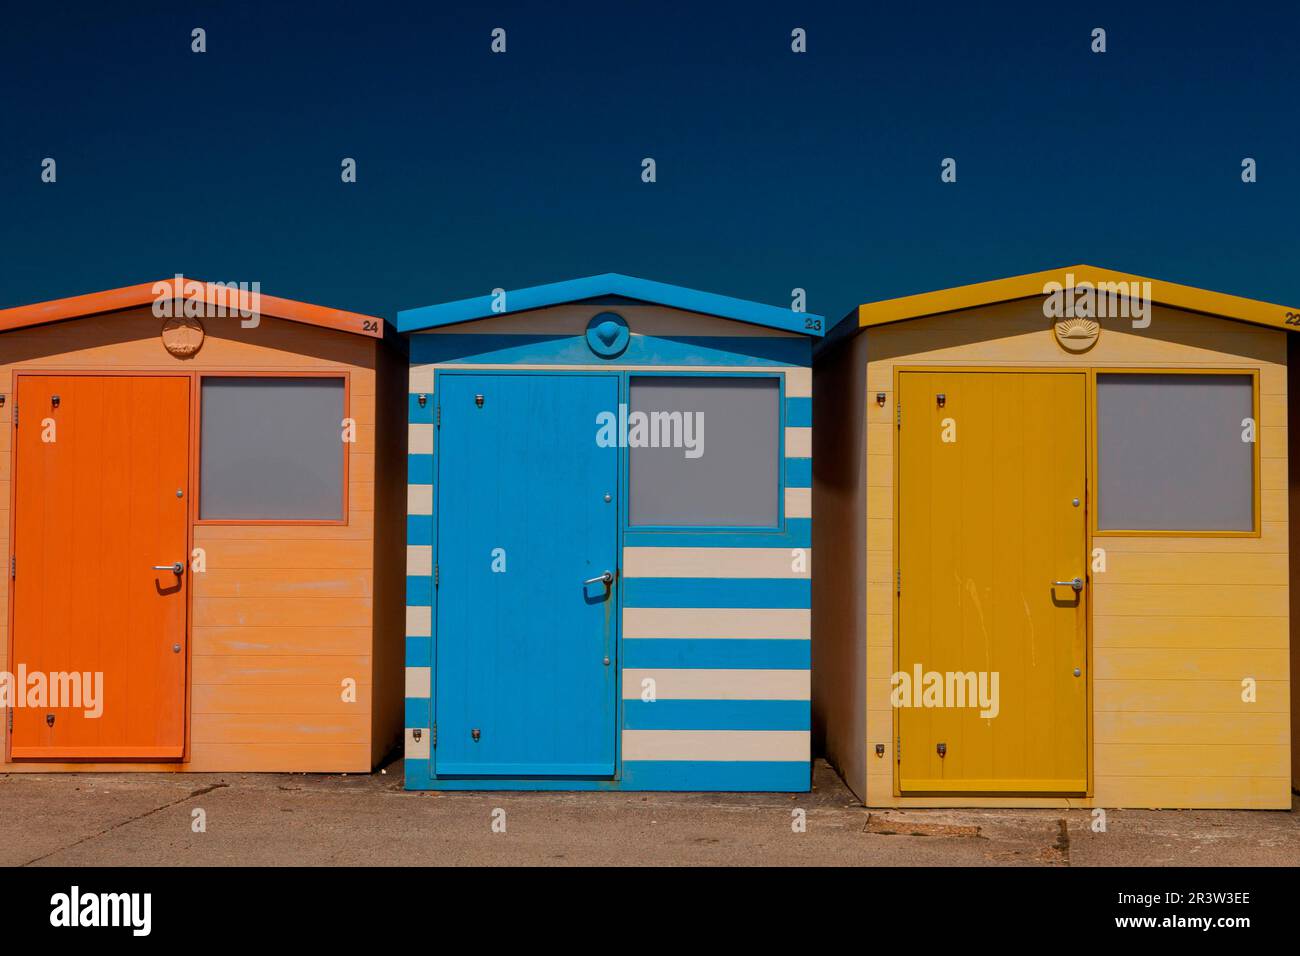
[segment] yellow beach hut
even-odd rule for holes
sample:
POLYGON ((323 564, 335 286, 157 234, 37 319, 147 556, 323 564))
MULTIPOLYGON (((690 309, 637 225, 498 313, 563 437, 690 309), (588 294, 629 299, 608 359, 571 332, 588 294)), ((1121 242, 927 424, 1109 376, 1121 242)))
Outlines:
POLYGON ((862 801, 872 806, 1290 807, 1292 779, 1291 639, 1294 532, 1289 525, 1288 395, 1300 310, 1082 265, 863 305, 831 331, 815 358, 813 680, 814 738, 862 801))

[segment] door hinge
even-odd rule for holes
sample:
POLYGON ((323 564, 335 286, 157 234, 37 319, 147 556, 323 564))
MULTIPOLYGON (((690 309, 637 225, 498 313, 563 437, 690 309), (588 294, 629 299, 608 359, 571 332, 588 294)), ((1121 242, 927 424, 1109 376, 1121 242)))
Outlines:
POLYGON ((14 708, 12 706, 7 709, 7 727, 9 732, 12 733, 13 727, 13 712, 14 708))
POLYGON ((896 569, 896 593, 901 594, 901 569, 896 569))
POLYGON ((436 748, 437 742, 437 723, 433 722, 430 733, 431 738, 430 743, 431 747, 436 748))
POLYGON ((13 409, 13 425, 15 429, 18 427, 19 417, 19 406, 16 400, 13 409))
POLYGON ((10 565, 11 579, 16 579, 16 555, 11 554, 10 565))
POLYGON ((901 428, 901 401, 896 401, 896 426, 901 428))
POLYGON ((434 570, 434 585, 436 589, 439 585, 439 577, 440 579, 439 565, 435 563, 434 570))
POLYGON ((901 761, 901 736, 896 736, 896 759, 901 761))
POLYGON ((435 424, 437 428, 440 428, 441 422, 441 407, 440 403, 436 406, 435 419, 435 424))

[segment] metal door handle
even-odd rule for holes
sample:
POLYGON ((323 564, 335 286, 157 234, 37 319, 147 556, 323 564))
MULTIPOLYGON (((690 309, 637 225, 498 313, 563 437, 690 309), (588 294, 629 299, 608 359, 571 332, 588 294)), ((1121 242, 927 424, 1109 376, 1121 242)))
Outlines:
POLYGON ((1077 576, 1069 580, 1059 581, 1052 581, 1053 587, 1062 586, 1067 586, 1071 588, 1077 593, 1082 591, 1084 584, 1082 578, 1077 576))
POLYGON ((178 576, 182 574, 184 570, 184 564, 178 561, 168 565, 163 565, 153 566, 153 570, 163 570, 170 571, 178 576))
POLYGON ((583 582, 584 586, 596 583, 602 583, 608 586, 613 582, 613 574, 609 571, 605 571, 600 575, 587 579, 583 582))

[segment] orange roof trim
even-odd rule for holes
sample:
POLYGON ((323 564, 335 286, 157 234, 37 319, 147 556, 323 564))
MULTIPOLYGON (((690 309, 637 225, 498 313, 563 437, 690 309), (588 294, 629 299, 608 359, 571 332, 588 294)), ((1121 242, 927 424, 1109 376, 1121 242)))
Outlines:
POLYGON ((1300 307, 1290 307, 1211 291, 1081 264, 910 296, 864 304, 858 307, 858 328, 864 328, 921 317, 1020 299, 1047 295, 1056 289, 1078 288, 1086 283, 1098 291, 1124 290, 1115 294, 1130 295, 1136 286, 1136 295, 1148 294, 1152 302, 1171 307, 1300 332, 1300 307))
POLYGON ((227 317, 247 319, 256 316, 267 316, 382 339, 384 323, 381 318, 260 294, 260 284, 213 283, 177 275, 172 278, 95 293, 59 299, 0 310, 0 332, 152 305, 159 318, 194 313, 193 308, 200 307, 198 317, 227 317))

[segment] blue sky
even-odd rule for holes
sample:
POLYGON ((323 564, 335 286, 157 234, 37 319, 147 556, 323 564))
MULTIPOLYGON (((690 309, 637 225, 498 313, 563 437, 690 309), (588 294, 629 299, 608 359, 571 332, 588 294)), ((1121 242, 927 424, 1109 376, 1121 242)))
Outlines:
POLYGON ((326 3, 305 5, 155 3, 10 5, 0 17, 0 307, 184 274, 221 281, 261 281, 263 292, 392 317, 398 309, 610 270, 783 305, 796 285, 808 290, 808 309, 836 318, 865 301, 1079 262, 1300 306, 1300 107, 1299 6, 1229 4, 1214 12, 1163 4, 562 3, 326 3), (507 53, 489 52, 492 28, 507 29, 507 53), (190 52, 191 28, 206 29, 208 53, 190 52), (1107 29, 1107 53, 1089 52, 1093 27, 1107 29), (792 28, 807 30, 808 53, 790 52, 792 28), (358 182, 340 182, 342 158, 357 159, 358 182), (957 159, 957 183, 939 181, 944 157, 957 159), (40 182, 43 158, 56 158, 58 182, 40 182), (1258 161, 1258 182, 1241 182, 1242 158, 1258 161), (657 183, 641 182, 642 158, 656 159, 657 183))

